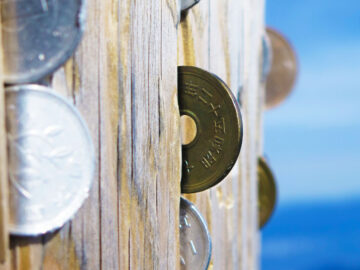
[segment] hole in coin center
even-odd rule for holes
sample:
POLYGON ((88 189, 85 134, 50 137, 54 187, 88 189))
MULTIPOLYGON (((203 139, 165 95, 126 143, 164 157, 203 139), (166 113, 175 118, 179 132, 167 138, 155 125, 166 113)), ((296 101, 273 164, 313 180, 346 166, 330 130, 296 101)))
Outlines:
POLYGON ((197 132, 197 128, 195 120, 191 117, 187 115, 182 115, 181 118, 181 137, 182 145, 187 145, 193 142, 196 136, 197 132))

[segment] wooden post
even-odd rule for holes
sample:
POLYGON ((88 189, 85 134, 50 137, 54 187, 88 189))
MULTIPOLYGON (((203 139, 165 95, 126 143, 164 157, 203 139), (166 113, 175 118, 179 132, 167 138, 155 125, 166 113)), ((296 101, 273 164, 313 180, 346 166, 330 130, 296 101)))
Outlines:
POLYGON ((55 90, 67 96, 78 108, 87 122, 95 145, 97 160, 97 169, 90 197, 75 218, 56 233, 38 238, 12 238, 12 257, 10 269, 67 269, 177 269, 179 264, 179 240, 178 221, 180 193, 181 156, 179 114, 177 96, 177 26, 179 19, 177 0, 157 0, 141 1, 119 0, 88 0, 86 33, 80 46, 72 59, 60 70, 55 74, 52 84, 55 90))
MULTIPOLYGON (((187 196, 200 210, 209 224, 213 241, 213 253, 211 269, 257 270, 258 265, 257 187, 256 183, 257 156, 261 147, 261 104, 259 79, 261 35, 263 28, 263 0, 203 0, 189 11, 179 24, 178 0, 88 0, 87 25, 83 41, 72 58, 65 66, 56 72, 51 83, 54 89, 68 98, 80 111, 88 124, 95 146, 97 162, 95 178, 90 197, 73 219, 57 232, 34 238, 11 237, 8 263, 0 266, 1 270, 10 270, 137 269, 180 269, 178 218, 179 214, 181 163, 180 121, 177 97, 177 64, 195 65, 215 73, 225 81, 237 96, 242 88, 242 109, 245 125, 244 142, 239 161, 225 181, 209 191, 187 196)), ((0 118, 0 184, 6 184, 5 159, 5 125, 0 118)), ((0 97, 0 116, 4 108, 2 95, 0 97)))
POLYGON ((197 6, 190 10, 180 25, 178 40, 178 59, 179 65, 194 65, 214 73, 224 80, 232 90, 235 96, 239 96, 241 90, 242 111, 244 122, 244 140, 239 160, 229 176, 220 184, 211 190, 192 195, 185 196, 196 204, 204 215, 210 227, 213 244, 213 254, 210 269, 240 269, 244 270, 253 269, 258 269, 259 239, 257 216, 257 158, 262 138, 261 121, 262 109, 261 88, 259 74, 261 55, 261 36, 263 32, 263 1, 211 0, 209 1, 201 1, 197 6))
MULTIPOLYGON (((0 50, 0 268, 5 267, 7 259, 8 251, 9 238, 7 229, 8 219, 8 187, 7 164, 7 147, 5 115, 5 96, 2 72, 3 68, 3 55, 0 50)), ((0 45, 1 43, 1 32, 0 30, 0 45)), ((1 25, 1 18, 0 20, 0 27, 1 25)))

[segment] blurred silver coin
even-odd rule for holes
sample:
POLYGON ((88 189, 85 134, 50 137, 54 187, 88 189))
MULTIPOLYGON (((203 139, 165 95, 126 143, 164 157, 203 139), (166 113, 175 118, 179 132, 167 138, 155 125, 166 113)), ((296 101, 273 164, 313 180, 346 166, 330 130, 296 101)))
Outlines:
POLYGON ((182 270, 203 270, 207 269, 210 261, 211 255, 211 240, 207 225, 202 216, 191 202, 181 197, 180 208, 180 260, 182 270))
POLYGON ((75 214, 87 196, 92 183, 94 167, 94 150, 91 138, 87 127, 76 108, 63 98, 46 87, 37 85, 24 85, 6 88, 6 118, 8 146, 8 154, 10 190, 10 230, 11 234, 31 236, 42 234, 59 228, 75 214))
POLYGON ((181 4, 181 11, 185 11, 185 10, 189 9, 201 1, 199 0, 180 0, 181 4))
POLYGON ((2 25, 2 34, 4 58, 4 78, 6 83, 23 83, 34 82, 45 76, 50 74, 58 68, 72 55, 80 40, 82 35, 85 21, 85 0, 4 0, 0 2, 2 25))

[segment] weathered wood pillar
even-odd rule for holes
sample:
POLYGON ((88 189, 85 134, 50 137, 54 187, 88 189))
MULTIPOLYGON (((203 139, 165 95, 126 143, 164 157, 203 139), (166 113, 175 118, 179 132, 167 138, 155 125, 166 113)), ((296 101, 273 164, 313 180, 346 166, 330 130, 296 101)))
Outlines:
MULTIPOLYGON (((8 225, 8 190, 7 167, 7 151, 6 134, 5 101, 5 97, 3 79, 3 64, 3 54, 0 50, 0 268, 2 264, 5 265, 8 260, 8 256, 9 254, 8 249, 9 241, 7 223, 8 225)), ((1 45, 2 35, 0 31, 0 43, 1 45)), ((0 21, 0 27, 1 25, 1 19, 0 21)))
MULTIPOLYGON (((263 30, 263 0, 202 0, 199 5, 190 10, 180 23, 178 0, 88 0, 87 26, 84 38, 73 57, 53 76, 51 84, 55 90, 68 98, 80 111, 88 124, 95 146, 97 162, 95 177, 90 196, 76 216, 61 229, 51 234, 34 238, 11 237, 9 245, 6 241, 0 242, 0 251, 5 244, 6 263, 0 263, 0 270, 75 269, 179 269, 179 231, 178 227, 180 192, 181 166, 180 120, 177 98, 177 65, 196 65, 220 76, 229 86, 236 96, 241 96, 245 127, 244 142, 238 164, 224 182, 211 190, 187 196, 202 212, 210 227, 213 243, 212 269, 239 269, 246 270, 258 268, 257 193, 256 177, 257 161, 261 139, 261 103, 259 81, 261 35, 263 30)), ((4 91, 0 93, 0 222, 6 225, 6 174, 6 142, 4 116, 4 91)), ((0 226, 0 235, 5 232, 6 227, 0 226)))
POLYGON ((89 127, 95 145, 97 160, 97 167, 91 195, 74 219, 56 233, 35 238, 11 238, 11 257, 5 269, 150 269, 176 269, 179 261, 178 226, 178 214, 180 191, 181 154, 179 116, 177 100, 177 34, 178 12, 177 1, 173 0, 129 1, 123 0, 88 0, 88 7, 86 31, 83 41, 72 59, 54 75, 52 84, 55 90, 67 96, 81 112, 89 127))
POLYGON ((261 55, 261 40, 264 29, 264 4, 262 0, 253 1, 221 0, 212 0, 208 1, 202 1, 187 14, 180 25, 178 43, 179 65, 195 65, 216 74, 225 81, 239 99, 241 104, 244 123, 244 141, 238 162, 228 177, 220 184, 211 190, 186 196, 190 200, 198 206, 209 224, 213 242, 213 253, 211 265, 212 269, 240 269, 245 270, 258 268, 259 240, 257 214, 257 158, 260 151, 262 137, 261 132, 262 103, 260 79, 261 55))

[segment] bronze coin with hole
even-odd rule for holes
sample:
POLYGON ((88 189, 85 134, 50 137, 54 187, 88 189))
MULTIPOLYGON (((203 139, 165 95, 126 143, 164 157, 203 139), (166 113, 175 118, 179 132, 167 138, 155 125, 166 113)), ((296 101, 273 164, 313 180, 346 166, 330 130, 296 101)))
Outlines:
MULTIPOLYGON (((190 193, 199 192, 208 189, 222 181, 232 168, 237 160, 241 148, 243 133, 243 127, 241 115, 238 103, 230 90, 223 81, 216 76, 206 71, 199 68, 187 66, 182 66, 178 68, 178 77, 179 105, 181 115, 191 119, 196 125, 186 125, 184 130, 190 133, 196 133, 196 136, 187 136, 183 134, 183 144, 182 150, 183 164, 181 186, 182 193, 190 193), (189 142, 188 138, 192 138, 189 142)), ((183 122, 189 122, 188 119, 183 122)))
POLYGON ((268 221, 273 213, 276 201, 276 186, 274 177, 272 172, 264 158, 259 158, 258 163, 258 197, 259 219, 259 227, 262 228, 268 221))

